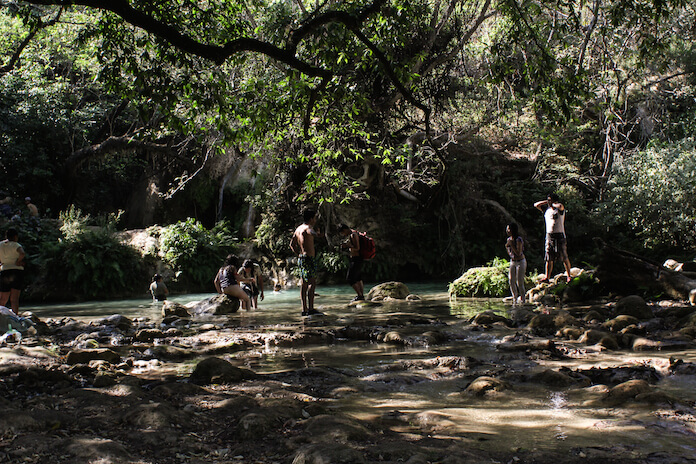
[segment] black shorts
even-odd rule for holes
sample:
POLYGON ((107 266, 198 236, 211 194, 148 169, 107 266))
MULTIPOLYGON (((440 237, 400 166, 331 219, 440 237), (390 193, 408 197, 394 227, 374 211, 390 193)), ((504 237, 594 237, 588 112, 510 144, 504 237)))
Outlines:
POLYGON ((545 246, 545 261, 554 261, 558 259, 564 261, 568 260, 566 238, 564 234, 560 233, 554 233, 552 234, 547 234, 545 246))
POLYGON ((352 285, 362 280, 361 269, 362 269, 363 259, 358 256, 350 257, 350 262, 348 272, 346 277, 349 284, 352 285))
POLYGON ((0 271, 0 292, 8 292, 12 290, 23 290, 24 286, 24 271, 19 269, 11 269, 9 270, 0 271))

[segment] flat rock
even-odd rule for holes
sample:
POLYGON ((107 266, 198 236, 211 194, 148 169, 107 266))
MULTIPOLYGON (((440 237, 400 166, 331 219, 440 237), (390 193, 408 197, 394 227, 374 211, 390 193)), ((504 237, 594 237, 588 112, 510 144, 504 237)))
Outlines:
POLYGON ((87 364, 91 361, 96 360, 103 360, 116 365, 120 360, 120 356, 112 350, 108 349, 86 349, 84 350, 73 350, 69 352, 66 359, 66 363, 70 365, 79 364, 87 364))

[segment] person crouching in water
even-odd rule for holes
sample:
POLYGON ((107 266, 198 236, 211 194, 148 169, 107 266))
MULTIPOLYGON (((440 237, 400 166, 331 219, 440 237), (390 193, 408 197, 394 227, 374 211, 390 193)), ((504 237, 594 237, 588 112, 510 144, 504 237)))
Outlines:
POLYGON ((506 230, 508 236, 505 247, 511 260, 509 271, 509 283, 513 300, 513 305, 519 304, 523 304, 525 300, 525 287, 524 283, 527 265, 526 259, 524 253, 524 242, 519 232, 517 223, 511 223, 507 225, 506 230))
POLYGON ((250 296, 252 308, 255 310, 258 309, 258 298, 264 299, 264 286, 262 274, 259 266, 254 263, 250 258, 244 261, 240 270, 240 274, 245 278, 250 278, 252 283, 246 283, 242 286, 244 291, 250 296))
POLYGON ((251 306, 250 298, 245 291, 241 288, 240 283, 245 282, 250 283, 251 279, 247 279, 241 276, 237 271, 239 264, 239 258, 235 255, 230 254, 226 258, 223 266, 219 269, 213 282, 218 293, 224 294, 238 299, 242 302, 242 306, 245 310, 249 310, 251 306))
POLYGON ((169 291, 166 285, 163 281, 163 277, 159 274, 155 274, 152 279, 152 282, 150 286, 150 291, 155 301, 165 301, 169 292, 169 291))

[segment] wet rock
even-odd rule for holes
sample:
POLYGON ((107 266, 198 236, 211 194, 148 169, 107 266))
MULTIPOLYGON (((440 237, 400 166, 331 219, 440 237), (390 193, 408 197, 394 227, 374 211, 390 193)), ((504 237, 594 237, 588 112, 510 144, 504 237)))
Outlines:
POLYGON ((497 345, 496 344, 496 349, 500 351, 511 352, 523 352, 546 351, 558 354, 558 350, 553 340, 542 340, 520 341, 511 341, 505 340, 497 345))
POLYGON ((577 371, 577 373, 589 378, 595 384, 602 384, 617 385, 632 380, 644 380, 650 383, 656 383, 660 378, 660 376, 653 366, 636 365, 634 366, 626 366, 610 368, 594 368, 577 371))
POLYGON ((419 296, 414 294, 409 294, 406 298, 407 301, 420 301, 423 299, 419 296))
POLYGON ((602 398, 603 402, 613 405, 619 405, 634 399, 639 395, 652 392, 652 387, 647 381, 643 380, 635 379, 620 384, 610 389, 608 393, 602 398))
POLYGON ((636 317, 628 315, 620 315, 602 324, 603 328, 611 331, 612 332, 619 332, 625 328, 631 325, 637 325, 641 323, 636 317))
MULTIPOLYGON (((590 345, 598 344, 603 338, 613 337, 607 332, 601 331, 599 330, 591 329, 584 332, 582 336, 580 337, 579 342, 590 345)), ((616 341, 614 341, 614 344, 618 345, 616 341)))
POLYGON ((87 364, 91 361, 96 360, 103 360, 116 365, 120 360, 120 356, 112 350, 108 349, 86 349, 84 350, 73 350, 69 352, 66 359, 66 363, 70 365, 79 364, 87 364))
POLYGON ((562 329, 557 332, 556 336, 559 337, 572 340, 576 340, 580 338, 585 333, 584 329, 577 327, 567 327, 562 329))
POLYGON ((93 321, 91 325, 104 326, 108 326, 116 328, 122 331, 126 331, 132 328, 133 324, 132 320, 122 315, 117 314, 93 321))
POLYGON ((546 294, 544 295, 539 297, 537 301, 538 301, 541 305, 549 307, 553 307, 559 304, 559 298, 552 294, 546 294))
POLYGON ((397 345, 401 345, 405 344, 405 340, 403 335, 400 332, 396 331, 390 331, 385 334, 383 340, 382 340, 384 343, 388 343, 397 345))
POLYGON ((696 327, 696 312, 694 312, 681 319, 678 324, 678 327, 683 328, 696 327))
POLYGON ((423 333, 423 336, 427 345, 435 345, 444 343, 448 340, 447 336, 441 332, 437 331, 428 331, 423 333))
POLYGON ((57 384, 67 384, 72 382, 71 377, 67 374, 58 369, 52 368, 36 367, 32 366, 23 369, 19 371, 13 382, 15 386, 21 385, 30 387, 56 385, 57 384))
POLYGON ((692 289, 689 293, 689 301, 691 305, 696 305, 696 289, 692 289))
POLYGON ((262 412, 254 412, 243 415, 239 420, 236 428, 237 432, 236 435, 243 440, 255 440, 259 437, 268 436, 273 430, 279 426, 277 417, 269 411, 264 411, 262 412))
POLYGON ((150 392, 155 396, 167 399, 189 396, 193 396, 205 393, 204 389, 198 385, 186 382, 169 382, 155 387, 150 392))
POLYGON ((363 453, 349 446, 338 443, 336 444, 316 444, 305 446, 298 450, 293 459, 292 464, 325 464, 329 463, 346 464, 354 463, 359 464, 366 462, 363 453))
POLYGON ((352 441, 362 441, 367 439, 371 436, 369 430, 358 421, 346 417, 329 415, 324 414, 308 419, 305 431, 314 440, 331 442, 346 443, 352 441))
POLYGON ((508 326, 512 326, 512 321, 492 311, 485 311, 474 316, 471 322, 477 325, 491 325, 495 323, 502 323, 508 326))
POLYGON ((466 392, 475 396, 483 396, 490 392, 502 392, 511 388, 508 383, 492 377, 483 376, 476 379, 467 386, 466 392))
POLYGON ((534 375, 531 378, 532 382, 552 387, 567 387, 575 383, 575 379, 573 379, 570 375, 549 369, 534 375))
POLYGON ((143 354, 146 358, 152 358, 166 360, 179 360, 189 358, 195 355, 190 350, 172 345, 155 345, 144 351, 143 354))
POLYGON ((164 332, 158 329, 146 328, 138 331, 135 335, 135 340, 142 342, 150 342, 156 339, 165 338, 164 332))
POLYGON ((191 315, 185 305, 167 300, 165 300, 162 306, 161 313, 164 318, 175 316, 179 318, 187 318, 191 316, 191 315))
POLYGON ((197 303, 189 308, 194 315, 226 315, 236 313, 240 307, 239 299, 222 294, 219 294, 197 303))
POLYGON ((647 338, 642 337, 638 337, 633 340, 632 347, 633 351, 641 352, 646 351, 659 351, 662 347, 662 342, 660 341, 651 340, 647 338))
POLYGON ((528 325, 531 330, 538 333, 552 333, 556 331, 556 326, 554 321, 554 317, 550 314, 536 314, 531 320, 528 325))
POLYGON ((598 311, 594 310, 590 310, 584 315, 582 319, 586 322, 605 321, 607 316, 603 314, 598 311))
POLYGON ((369 300, 378 299, 383 299, 388 297, 396 299, 405 299, 410 293, 408 287, 404 284, 400 282, 395 282, 393 281, 380 284, 372 288, 369 292, 366 297, 369 300))
POLYGON ((510 318, 515 326, 528 325, 532 319, 537 313, 528 309, 524 308, 514 308, 509 311, 510 318))
POLYGON ((252 372, 245 369, 238 368, 222 358, 212 357, 203 360, 197 364, 189 378, 190 382, 200 385, 217 384, 236 383, 240 381, 254 376, 252 372))
POLYGON ((653 317, 653 312, 649 306, 648 306, 643 298, 637 295, 630 295, 619 300, 616 304, 616 313, 619 315, 625 315, 632 316, 640 320, 647 320, 653 317))

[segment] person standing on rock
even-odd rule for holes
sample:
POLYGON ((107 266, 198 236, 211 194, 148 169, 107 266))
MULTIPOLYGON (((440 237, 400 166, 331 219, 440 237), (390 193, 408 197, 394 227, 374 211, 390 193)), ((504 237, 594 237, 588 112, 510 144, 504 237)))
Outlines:
POLYGON ((357 295, 351 302, 355 302, 365 300, 364 293, 364 284, 362 278, 361 271, 363 263, 363 259, 360 254, 360 235, 357 230, 352 229, 345 224, 339 225, 339 232, 346 240, 340 247, 347 248, 349 252, 350 262, 347 277, 348 284, 355 290, 357 295))
POLYGON ((9 300, 11 308, 15 314, 19 314, 19 299, 22 288, 23 290, 24 272, 24 260, 26 255, 21 245, 17 242, 18 238, 18 231, 12 227, 6 230, 6 240, 0 242, 0 305, 5 306, 9 300))
POLYGON ((524 283, 527 265, 526 259, 524 253, 524 241, 520 235, 517 223, 509 223, 506 228, 506 232, 508 236, 505 246, 511 261, 509 271, 509 281, 512 297, 512 301, 513 305, 519 304, 523 304, 525 299, 525 287, 524 283))
POLYGON ((218 293, 227 295, 238 299, 242 302, 242 306, 245 310, 249 310, 251 306, 250 298, 240 286, 240 282, 250 282, 252 279, 247 279, 241 276, 237 271, 239 264, 239 259, 236 255, 230 254, 226 258, 223 266, 219 269, 213 282, 218 293))
POLYGON ((563 263, 567 274, 566 279, 569 283, 571 279, 571 265, 568 256, 565 229, 564 223, 565 219, 565 209, 557 194, 551 192, 545 200, 534 203, 534 207, 542 211, 544 215, 546 231, 545 248, 545 275, 541 282, 549 282, 553 268, 555 260, 560 259, 563 263))
POLYGON ((298 264, 301 280, 301 288, 302 316, 321 315, 324 314, 314 309, 314 303, 317 268, 315 246, 315 238, 324 236, 316 227, 317 217, 317 212, 311 209, 307 209, 303 214, 303 224, 297 227, 293 234, 290 245, 292 251, 298 255, 298 264))

